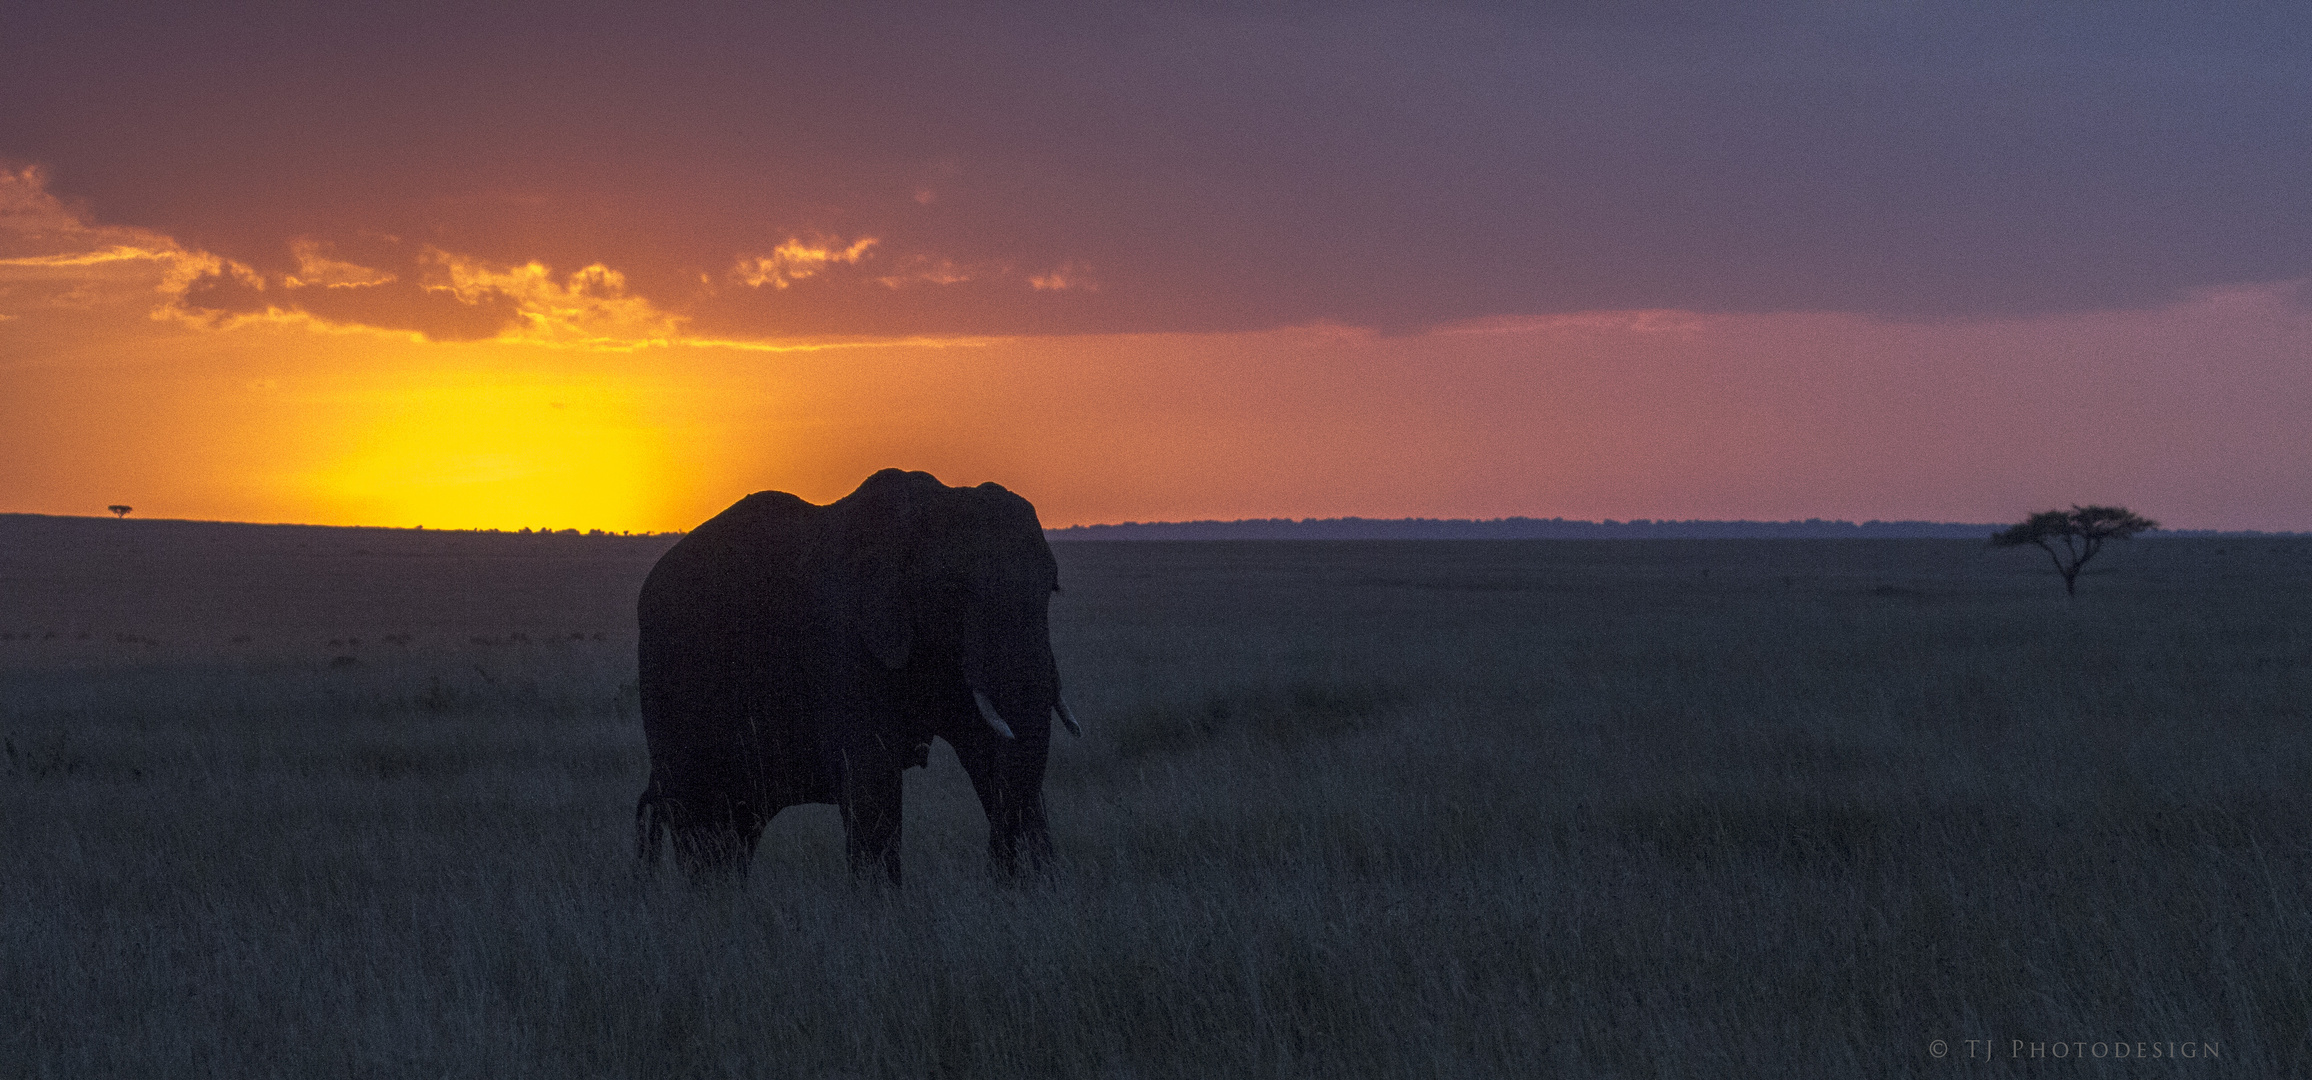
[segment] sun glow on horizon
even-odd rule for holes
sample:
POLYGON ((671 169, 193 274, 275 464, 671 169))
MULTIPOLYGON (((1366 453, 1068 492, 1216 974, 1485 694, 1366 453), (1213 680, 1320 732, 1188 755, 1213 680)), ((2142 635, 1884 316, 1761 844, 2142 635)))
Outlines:
POLYGON ((411 385, 341 400, 340 414, 356 414, 341 452, 307 469, 279 476, 276 483, 334 520, 438 528, 503 528, 512 527, 633 529, 655 527, 666 459, 664 434, 645 422, 633 389, 605 380, 562 380, 445 374, 411 385))

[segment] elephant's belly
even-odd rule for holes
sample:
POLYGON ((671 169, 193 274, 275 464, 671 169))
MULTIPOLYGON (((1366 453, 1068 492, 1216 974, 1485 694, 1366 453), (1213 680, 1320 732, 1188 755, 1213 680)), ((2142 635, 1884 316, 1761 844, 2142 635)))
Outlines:
POLYGON ((760 747, 762 780, 768 804, 775 807, 812 803, 835 803, 837 799, 837 782, 832 769, 828 768, 818 745, 806 736, 799 723, 771 724, 760 747))

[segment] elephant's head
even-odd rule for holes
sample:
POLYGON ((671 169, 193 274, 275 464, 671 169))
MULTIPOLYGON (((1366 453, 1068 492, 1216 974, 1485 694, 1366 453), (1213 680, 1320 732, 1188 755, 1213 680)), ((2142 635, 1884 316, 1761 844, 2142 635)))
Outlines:
POLYGON ((1081 730, 1061 698, 1058 672, 1050 645, 1048 602, 1058 588, 1057 567, 1031 503, 996 484, 950 489, 926 473, 885 470, 870 478, 848 501, 858 500, 858 512, 846 519, 842 543, 853 623, 863 644, 885 667, 896 670, 925 664, 958 668, 988 726, 1004 736, 1048 730, 1048 717, 1056 713, 1073 733, 1081 730))

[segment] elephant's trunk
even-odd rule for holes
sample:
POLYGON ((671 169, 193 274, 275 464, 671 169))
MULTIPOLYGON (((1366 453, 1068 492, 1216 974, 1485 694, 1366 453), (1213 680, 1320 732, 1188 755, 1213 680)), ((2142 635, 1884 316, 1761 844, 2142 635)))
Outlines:
POLYGON ((975 688, 973 692, 975 703, 981 716, 996 733, 1006 739, 1014 739, 1015 735, 1012 729, 1004 720, 984 693, 975 688))

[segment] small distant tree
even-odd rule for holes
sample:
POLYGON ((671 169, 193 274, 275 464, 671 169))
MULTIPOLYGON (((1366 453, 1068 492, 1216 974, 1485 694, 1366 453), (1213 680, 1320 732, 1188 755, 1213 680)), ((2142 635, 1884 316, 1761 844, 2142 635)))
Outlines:
POLYGON ((2082 566, 2099 552, 2106 540, 2127 539, 2140 532, 2157 528, 2158 524, 2123 507, 2075 506, 2069 511, 2053 510, 2031 514, 2025 521, 1993 534, 1991 543, 2002 548, 2034 544, 2047 552, 2064 581, 2068 597, 2075 594, 2075 583, 2082 566))
POLYGON ((118 504, 114 504, 107 507, 108 510, 116 515, 116 518, 123 518, 132 511, 132 507, 128 505, 118 504))

